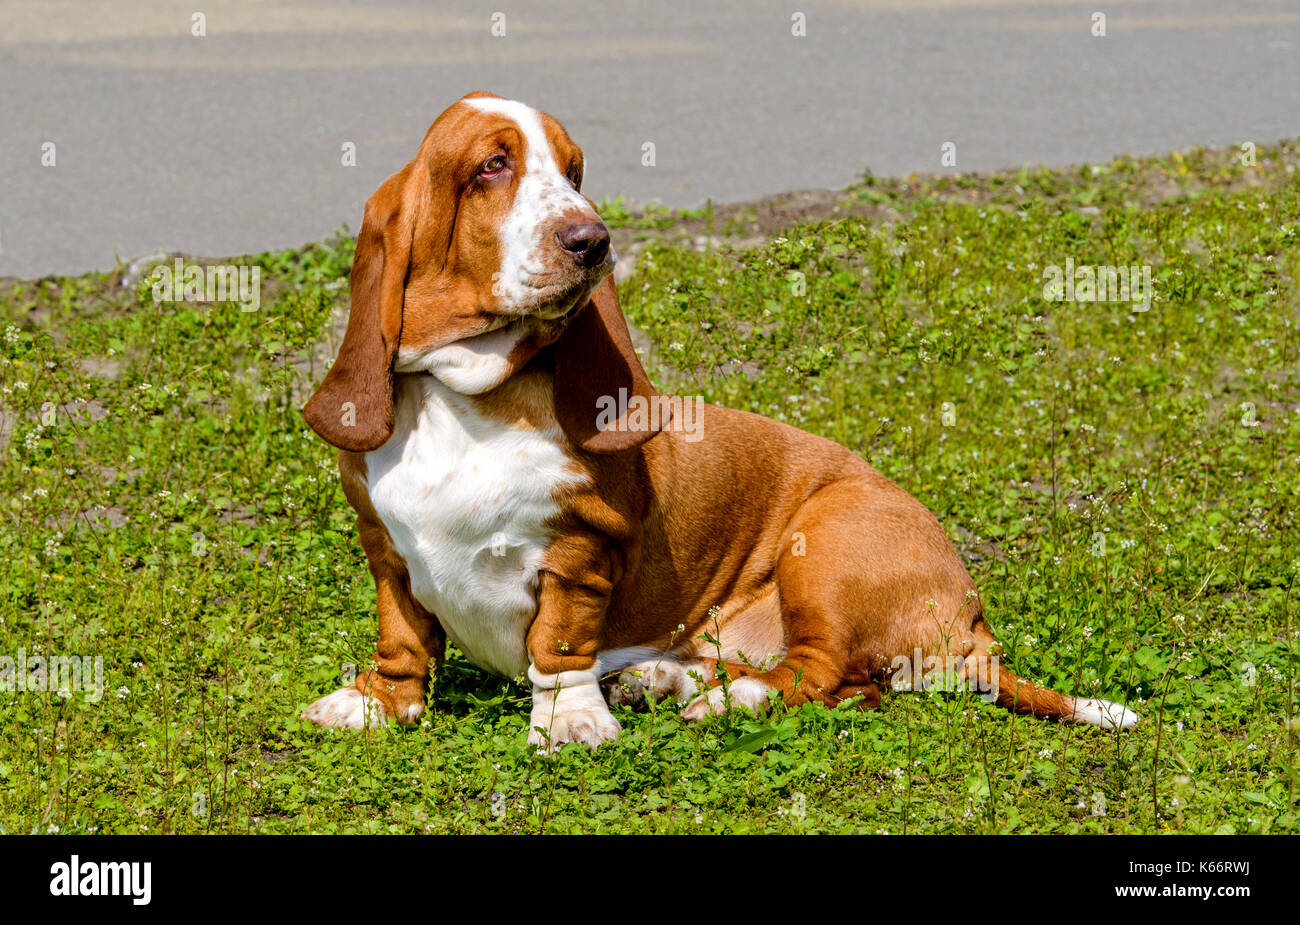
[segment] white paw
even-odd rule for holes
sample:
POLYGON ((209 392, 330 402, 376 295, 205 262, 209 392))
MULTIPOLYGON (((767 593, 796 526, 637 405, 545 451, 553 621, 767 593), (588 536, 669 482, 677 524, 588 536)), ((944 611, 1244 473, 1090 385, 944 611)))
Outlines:
POLYGON ((1139 720, 1138 714, 1117 703, 1099 699, 1075 700, 1073 719, 1077 722, 1086 723, 1108 730, 1133 728, 1139 720))
POLYGON ((528 743, 542 747, 544 752, 550 753, 567 743, 579 743, 595 749, 603 742, 615 739, 621 730, 621 726, 602 702, 599 708, 584 707, 550 710, 533 709, 528 743))
POLYGON ((338 690, 317 700, 302 714, 303 718, 310 720, 326 728, 341 728, 360 729, 386 725, 388 720, 379 702, 370 697, 365 697, 355 686, 338 690))
POLYGON ((611 705, 638 705, 648 698, 656 702, 666 696, 684 702, 693 698, 698 690, 698 683, 692 675, 692 671, 703 676, 703 666, 694 662, 683 662, 667 657, 635 664, 623 671, 609 692, 608 701, 611 705))
POLYGON ((683 710, 682 715, 688 721, 698 720, 710 714, 720 714, 726 712, 728 695, 732 707, 746 707, 757 715, 764 715, 769 704, 768 693, 771 689, 768 685, 753 678, 742 678, 730 683, 725 693, 723 686, 717 686, 696 698, 683 710))
POLYGON ((616 738, 621 728, 608 709, 601 692, 598 673, 594 669, 568 671, 557 674, 545 674, 538 672, 535 666, 530 666, 527 673, 534 684, 529 743, 540 746, 549 754, 565 743, 580 743, 594 749, 603 742, 616 738))

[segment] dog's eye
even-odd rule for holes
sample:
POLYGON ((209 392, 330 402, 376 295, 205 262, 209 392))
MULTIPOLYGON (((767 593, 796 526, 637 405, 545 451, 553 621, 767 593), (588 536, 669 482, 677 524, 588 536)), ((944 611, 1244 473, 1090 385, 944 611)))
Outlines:
POLYGON ((504 155, 496 155, 485 162, 481 167, 478 176, 485 179, 490 179, 501 173, 506 168, 506 159, 504 155))

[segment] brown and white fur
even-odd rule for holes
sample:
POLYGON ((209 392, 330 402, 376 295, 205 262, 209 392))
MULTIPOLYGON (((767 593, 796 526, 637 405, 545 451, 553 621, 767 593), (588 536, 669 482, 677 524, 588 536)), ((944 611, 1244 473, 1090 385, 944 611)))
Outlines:
MULTIPOLYGON (((762 711, 775 690, 791 704, 855 697, 875 707, 894 660, 917 653, 986 658, 995 643, 970 577, 931 512, 860 458, 832 442, 750 413, 701 404, 691 430, 629 416, 602 427, 602 402, 619 395, 659 399, 636 358, 609 274, 615 259, 605 227, 581 188, 583 155, 555 120, 520 103, 473 93, 449 107, 432 125, 415 159, 381 186, 367 204, 351 276, 352 310, 338 357, 304 412, 315 432, 340 449, 340 474, 377 587, 379 638, 372 671, 310 706, 304 715, 325 726, 360 728, 370 723, 417 720, 449 637, 476 666, 507 677, 529 676, 534 687, 530 741, 551 748, 570 741, 595 746, 620 732, 599 682, 622 670, 612 701, 671 695, 687 701, 685 717, 698 718, 726 707, 715 673, 720 648, 731 703, 762 711)), ((1115 728, 1132 726, 1138 716, 1116 703, 1067 697, 997 668, 997 703, 1018 712, 1115 728)))

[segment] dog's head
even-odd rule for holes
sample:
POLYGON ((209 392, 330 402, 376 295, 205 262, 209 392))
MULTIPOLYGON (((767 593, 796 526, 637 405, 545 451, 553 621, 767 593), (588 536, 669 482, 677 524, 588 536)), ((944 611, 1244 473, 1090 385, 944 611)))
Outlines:
POLYGON ((592 452, 615 452, 640 445, 656 431, 630 428, 622 421, 601 431, 596 425, 602 396, 655 394, 634 352, 610 276, 615 259, 608 232, 591 202, 580 193, 584 164, 582 152, 556 120, 523 104, 476 92, 451 105, 431 126, 414 160, 387 180, 367 202, 351 274, 351 309, 345 336, 334 364, 303 410, 309 424, 322 438, 342 449, 364 453, 382 446, 393 433, 393 372, 429 372, 453 390, 472 396, 492 390, 529 362, 542 348, 555 344, 555 400, 558 419, 572 442, 592 452))

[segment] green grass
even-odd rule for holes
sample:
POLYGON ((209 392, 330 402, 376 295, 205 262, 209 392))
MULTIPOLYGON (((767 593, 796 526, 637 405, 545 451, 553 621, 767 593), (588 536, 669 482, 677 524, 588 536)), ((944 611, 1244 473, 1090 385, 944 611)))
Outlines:
MULTIPOLYGON (((528 689, 479 673, 454 652, 434 683, 426 721, 410 731, 320 732, 297 714, 373 651, 374 593, 327 447, 305 428, 299 409, 328 352, 315 347, 345 302, 351 238, 245 260, 263 268, 262 310, 245 314, 232 304, 161 304, 108 274, 0 286, 0 405, 11 436, 0 454, 0 653, 102 655, 106 692, 100 703, 50 693, 0 694, 0 825, 6 832, 1292 832, 1297 821, 1295 688, 1300 480, 1300 201, 1293 144, 1261 151, 1259 168, 1234 167, 1230 152, 971 178, 864 179, 844 200, 886 206, 889 215, 800 224, 748 252, 649 244, 622 292, 626 312, 655 342, 661 385, 791 422, 850 446, 932 508, 969 564, 1011 668, 1057 687, 1129 702, 1144 721, 1123 735, 1014 717, 965 695, 886 694, 880 711, 811 707, 685 723, 666 705, 649 714, 615 710, 625 733, 593 754, 575 745, 548 759, 526 747, 528 689), (1075 264, 1151 264, 1158 296, 1145 314, 1117 304, 1044 302, 1042 267, 1075 264)), ((666 228, 661 212, 640 218, 620 203, 621 226, 666 228)))

